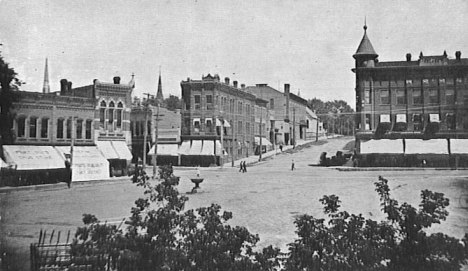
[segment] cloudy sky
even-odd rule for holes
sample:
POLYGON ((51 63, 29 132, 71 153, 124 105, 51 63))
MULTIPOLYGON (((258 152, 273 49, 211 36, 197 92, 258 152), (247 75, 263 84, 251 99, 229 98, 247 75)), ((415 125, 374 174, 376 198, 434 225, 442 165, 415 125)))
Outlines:
POLYGON ((188 77, 198 79, 209 73, 227 77, 247 85, 265 83, 282 91, 285 83, 289 83, 292 91, 307 99, 318 98, 325 100, 343 99, 354 106, 354 74, 350 71, 354 64, 353 56, 363 35, 364 18, 367 17, 368 35, 381 61, 404 60, 406 53, 411 53, 415 59, 421 51, 426 55, 441 55, 445 49, 453 59, 456 50, 462 51, 462 57, 468 57, 468 0, 437 1, 363 0, 348 1, 334 0, 242 0, 238 1, 220 0, 37 0, 0 0, 0 39, 2 55, 16 70, 19 78, 25 82, 23 90, 41 92, 43 83, 45 59, 49 60, 49 78, 52 91, 59 91, 59 79, 66 78, 76 87, 91 84, 95 78, 110 83, 114 76, 120 76, 123 82, 128 82, 134 72, 136 81, 135 95, 141 96, 144 92, 156 93, 158 76, 161 67, 164 95, 181 95, 180 82, 188 77))

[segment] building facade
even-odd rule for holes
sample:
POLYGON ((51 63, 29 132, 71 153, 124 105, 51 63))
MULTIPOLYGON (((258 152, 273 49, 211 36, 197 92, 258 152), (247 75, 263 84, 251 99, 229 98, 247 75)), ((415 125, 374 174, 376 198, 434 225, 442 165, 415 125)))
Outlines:
POLYGON ((468 59, 461 57, 461 52, 457 51, 454 58, 448 56, 446 52, 440 55, 426 56, 421 52, 418 58, 412 59, 411 53, 406 55, 406 60, 398 61, 380 62, 376 53, 367 35, 367 26, 364 26, 364 35, 356 52, 353 56, 355 60, 355 67, 353 71, 356 77, 356 145, 357 151, 363 154, 372 156, 377 166, 397 165, 417 166, 421 165, 434 166, 456 166, 466 163, 466 155, 468 150, 468 59))
POLYGON ((255 147, 255 110, 258 106, 256 96, 247 92, 238 86, 237 80, 230 84, 229 78, 225 78, 225 82, 221 82, 218 75, 213 76, 208 75, 199 80, 193 80, 189 78, 181 83, 182 94, 181 127, 181 136, 182 144, 179 151, 182 155, 182 164, 195 164, 202 160, 204 165, 217 164, 252 155, 255 147))

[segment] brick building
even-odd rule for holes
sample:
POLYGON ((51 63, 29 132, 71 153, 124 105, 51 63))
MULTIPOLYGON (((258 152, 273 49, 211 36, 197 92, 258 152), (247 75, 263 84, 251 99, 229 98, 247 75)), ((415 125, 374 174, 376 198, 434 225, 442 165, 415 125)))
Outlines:
POLYGON ((193 80, 189 78, 181 82, 182 96, 182 109, 181 113, 182 123, 181 137, 182 143, 179 150, 182 165, 198 165, 206 166, 232 160, 252 155, 255 147, 255 132, 256 113, 261 105, 258 101, 256 96, 245 91, 245 87, 239 88, 236 80, 231 85, 229 78, 225 78, 225 82, 221 82, 218 75, 212 76, 208 74, 200 80, 193 80))
POLYGON ((356 145, 357 151, 363 154, 363 164, 378 166, 390 166, 394 165, 417 166, 423 165, 432 166, 454 166, 463 165, 467 166, 468 141, 468 59, 461 57, 461 52, 455 52, 455 57, 449 57, 445 51, 441 55, 425 56, 421 52, 418 58, 413 59, 411 54, 406 54, 406 60, 398 61, 380 62, 376 53, 367 35, 367 26, 364 26, 364 35, 356 52, 353 56, 355 60, 355 67, 353 71, 356 75, 356 145))

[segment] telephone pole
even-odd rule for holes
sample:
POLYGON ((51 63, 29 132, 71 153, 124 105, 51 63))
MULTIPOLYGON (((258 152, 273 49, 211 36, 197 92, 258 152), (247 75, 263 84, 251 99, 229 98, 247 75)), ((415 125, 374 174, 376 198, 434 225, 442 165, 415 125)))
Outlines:
POLYGON ((160 105, 159 104, 159 100, 157 103, 157 110, 155 122, 155 143, 154 148, 155 146, 154 152, 153 171, 153 179, 156 177, 157 173, 157 155, 158 139, 158 135, 159 119, 160 121, 159 117, 164 116, 163 114, 159 114, 160 105))
POLYGON ((146 160, 147 152, 146 154, 147 143, 148 125, 148 109, 149 99, 151 95, 148 93, 143 93, 144 95, 148 95, 147 96, 144 106, 145 117, 144 126, 143 150, 143 163, 142 167, 144 171, 144 169, 146 165, 146 160))

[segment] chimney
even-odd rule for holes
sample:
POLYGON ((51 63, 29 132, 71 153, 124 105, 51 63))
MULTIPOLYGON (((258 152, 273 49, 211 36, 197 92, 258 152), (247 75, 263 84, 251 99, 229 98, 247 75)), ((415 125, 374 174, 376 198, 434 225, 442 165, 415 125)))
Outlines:
POLYGON ((461 51, 456 51, 455 56, 456 54, 456 60, 460 60, 461 58, 461 51))
POLYGON ((117 76, 113 78, 114 84, 120 84, 120 77, 117 76))
POLYGON ((230 81, 229 77, 225 77, 225 84, 229 85, 230 81))
POLYGON ((236 89, 238 85, 238 81, 233 81, 233 85, 236 89))
POLYGON ((68 83, 66 79, 61 79, 60 82, 61 87, 60 90, 61 94, 66 94, 68 87, 68 83))
POLYGON ((286 97, 286 114, 285 119, 287 119, 288 121, 286 122, 289 122, 289 97, 290 86, 289 84, 285 84, 284 87, 284 94, 286 97))
POLYGON ((241 88, 244 89, 245 89, 245 84, 241 84, 241 88))
POLYGON ((410 62, 411 61, 411 57, 412 57, 410 53, 407 53, 406 56, 406 61, 410 62))

